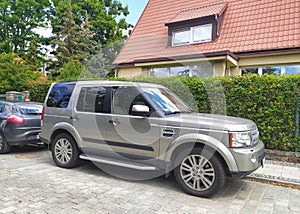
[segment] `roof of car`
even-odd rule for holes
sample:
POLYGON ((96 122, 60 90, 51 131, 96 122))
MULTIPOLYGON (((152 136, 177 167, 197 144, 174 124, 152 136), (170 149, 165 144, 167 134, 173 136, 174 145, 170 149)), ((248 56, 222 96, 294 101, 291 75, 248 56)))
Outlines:
POLYGON ((69 84, 67 83, 72 84, 72 83, 75 84, 75 83, 78 85, 92 85, 99 84, 109 86, 127 86, 144 87, 160 87, 160 88, 165 87, 157 84, 147 83, 135 82, 123 81, 119 81, 101 80, 77 80, 79 81, 61 82, 57 82, 54 84, 60 84, 64 83, 69 84))

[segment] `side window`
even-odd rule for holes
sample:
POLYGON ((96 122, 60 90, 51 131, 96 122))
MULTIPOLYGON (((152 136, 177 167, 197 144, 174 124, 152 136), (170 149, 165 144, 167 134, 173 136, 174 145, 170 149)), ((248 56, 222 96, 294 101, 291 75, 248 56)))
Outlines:
POLYGON ((49 95, 46 103, 48 107, 67 108, 69 101, 74 89, 76 83, 74 82, 63 82, 61 83, 57 83, 53 86, 49 95))
POLYGON ((80 91, 76 107, 77 111, 102 113, 106 113, 105 103, 106 89, 107 88, 101 87, 82 87, 80 91))
POLYGON ((112 100, 111 105, 112 103, 111 109, 111 113, 114 114, 128 115, 131 114, 132 106, 135 105, 148 105, 147 103, 141 94, 133 87, 116 87, 112 89, 112 100))
POLYGON ((3 113, 4 111, 4 106, 1 102, 0 104, 0 113, 3 113))

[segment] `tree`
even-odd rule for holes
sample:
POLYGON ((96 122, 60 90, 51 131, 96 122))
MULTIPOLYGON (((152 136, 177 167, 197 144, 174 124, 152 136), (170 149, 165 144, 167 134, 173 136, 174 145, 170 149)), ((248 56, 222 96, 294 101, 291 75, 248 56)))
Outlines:
POLYGON ((34 30, 45 25, 47 18, 49 14, 49 9, 51 5, 49 0, 1 0, 0 5, 0 52, 7 52, 5 53, 13 52, 23 57, 26 53, 30 42, 33 38, 41 38, 34 30))
POLYGON ((42 65, 41 63, 43 60, 40 53, 39 45, 36 38, 32 38, 32 39, 29 43, 29 44, 28 48, 27 53, 24 58, 27 63, 33 65, 35 70, 36 69, 38 68, 42 65))
POLYGON ((94 56, 88 61, 86 66, 94 78, 99 78, 114 77, 115 71, 116 70, 112 68, 112 64, 114 60, 120 51, 124 43, 124 40, 120 40, 112 44, 110 44, 102 48, 101 49, 98 53, 98 54, 94 56))
MULTIPOLYGON (((90 29, 94 33, 93 40, 98 44, 105 46, 119 40, 126 38, 121 32, 128 29, 133 26, 127 23, 124 18, 117 21, 117 17, 122 15, 126 16, 129 14, 128 7, 124 7, 120 1, 114 0, 72 0, 72 4, 75 23, 81 26, 87 17, 91 25, 90 29)), ((54 7, 52 11, 53 16, 51 20, 53 28, 53 33, 56 34, 59 30, 58 26, 62 25, 62 18, 64 15, 66 5, 69 0, 52 0, 54 7)))
POLYGON ((95 54, 97 50, 97 46, 96 42, 91 39, 93 35, 89 28, 88 18, 82 23, 82 27, 76 24, 72 10, 73 8, 70 0, 69 0, 66 6, 65 12, 62 21, 62 25, 56 26, 57 30, 56 34, 56 38, 52 42, 58 47, 54 52, 54 54, 58 60, 60 67, 65 63, 67 63, 71 60, 77 61, 83 63, 88 60, 91 54, 95 54))
POLYGON ((69 62, 65 63, 62 69, 61 68, 59 79, 65 81, 75 80, 82 79, 87 79, 91 78, 91 74, 88 72, 83 64, 77 61, 71 60, 69 62))
POLYGON ((25 63, 25 61, 23 60, 15 54, 10 53, 6 54, 7 53, 2 53, 0 56, 0 78, 1 82, 0 87, 0 93, 5 93, 6 91, 15 90, 23 90, 26 86, 26 85, 30 80, 34 80, 38 78, 39 75, 34 73, 32 70, 32 66, 25 63))

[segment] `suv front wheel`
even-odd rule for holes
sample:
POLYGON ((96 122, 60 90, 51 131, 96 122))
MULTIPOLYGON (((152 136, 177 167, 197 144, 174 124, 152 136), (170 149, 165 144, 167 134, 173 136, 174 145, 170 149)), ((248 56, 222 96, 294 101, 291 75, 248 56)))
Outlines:
POLYGON ((52 156, 54 161, 59 167, 66 168, 72 168, 78 165, 79 159, 79 151, 76 144, 74 139, 68 134, 64 133, 61 133, 54 138, 52 148, 52 156))
POLYGON ((225 172, 223 166, 218 158, 210 152, 204 150, 204 149, 195 147, 188 155, 182 155, 188 152, 183 152, 178 155, 176 159, 176 167, 174 170, 175 179, 182 189, 189 194, 196 196, 205 197, 209 197, 216 193, 220 189, 222 188, 225 182, 226 178, 225 172))

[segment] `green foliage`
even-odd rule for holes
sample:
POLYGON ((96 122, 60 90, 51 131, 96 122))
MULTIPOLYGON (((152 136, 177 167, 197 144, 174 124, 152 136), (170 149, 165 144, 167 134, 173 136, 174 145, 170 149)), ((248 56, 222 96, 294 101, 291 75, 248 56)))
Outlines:
POLYGON ((0 93, 5 93, 5 92, 14 90, 17 91, 22 91, 30 80, 34 80, 38 78, 38 75, 33 72, 32 70, 32 66, 26 64, 22 59, 17 57, 17 55, 13 54, 9 53, 11 54, 2 53, 0 56, 0 78, 1 82, 0 87, 0 93))
MULTIPOLYGON (((94 1, 96 0, 72 0, 72 5, 75 22, 81 27, 87 16, 91 25, 91 30, 94 34, 93 39, 97 44, 102 44, 102 46, 113 43, 116 41, 124 39, 122 32, 133 26, 127 23, 124 18, 118 19, 116 18, 122 16, 122 15, 127 16, 129 13, 127 5, 124 7, 120 1, 116 0, 94 1)), ((51 19, 54 35, 58 30, 56 26, 62 25, 61 20, 64 15, 66 6, 69 0, 52 0, 54 7, 52 10, 52 14, 54 15, 51 19)))
POLYGON ((77 80, 82 79, 80 80, 92 78, 90 72, 86 69, 84 65, 79 62, 72 60, 68 61, 70 62, 65 63, 60 73, 59 80, 64 81, 77 80))
POLYGON ((48 91, 51 85, 51 82, 38 83, 36 82, 34 83, 29 84, 26 86, 26 90, 30 91, 30 97, 31 101, 33 101, 43 103, 47 94, 48 91))
POLYGON ((9 0, 1 0, 0 5, 0 53, 4 52, 8 53, 13 52, 23 57, 27 51, 28 45, 34 37, 42 37, 34 32, 34 29, 44 26, 46 20, 48 16, 48 10, 50 6, 50 0, 21 0, 15 1, 9 0))
POLYGON ((242 76, 218 77, 201 79, 194 77, 153 78, 141 77, 130 79, 133 81, 157 83, 168 87, 177 94, 184 100, 190 103, 190 98, 189 94, 191 94, 197 105, 199 112, 223 114, 250 119, 254 121, 258 126, 260 133, 260 137, 263 141, 267 149, 275 149, 288 151, 292 151, 296 146, 296 139, 295 135, 296 125, 296 117, 297 101, 299 97, 300 75, 294 75, 285 77, 274 75, 264 75, 262 76, 252 75, 242 76), (185 89, 189 89, 188 93, 185 89))
POLYGON ((69 0, 65 7, 65 11, 63 15, 61 25, 56 25, 56 29, 57 27, 56 38, 51 42, 58 47, 53 53, 58 60, 58 64, 57 68, 60 68, 64 63, 68 63, 71 59, 82 63, 83 62, 89 60, 90 56, 96 54, 99 47, 96 42, 92 40, 93 36, 90 30, 90 25, 87 17, 83 23, 82 22, 82 27, 77 24, 74 17, 73 12, 72 13, 73 8, 70 0, 69 0))

